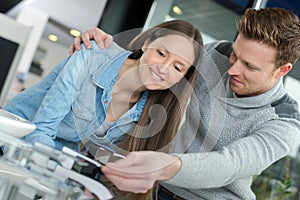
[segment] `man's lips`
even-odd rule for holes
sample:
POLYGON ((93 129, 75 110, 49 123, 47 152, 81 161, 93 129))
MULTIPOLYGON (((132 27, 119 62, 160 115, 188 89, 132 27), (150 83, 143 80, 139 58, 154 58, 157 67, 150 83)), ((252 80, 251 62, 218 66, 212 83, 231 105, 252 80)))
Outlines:
POLYGON ((242 84, 242 82, 231 76, 230 78, 230 82, 236 85, 238 84, 242 84))

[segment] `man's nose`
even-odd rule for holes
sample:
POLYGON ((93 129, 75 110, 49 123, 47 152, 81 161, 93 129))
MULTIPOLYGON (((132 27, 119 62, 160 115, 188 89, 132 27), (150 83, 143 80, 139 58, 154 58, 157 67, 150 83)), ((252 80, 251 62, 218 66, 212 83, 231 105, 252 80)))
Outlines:
POLYGON ((230 63, 230 66, 228 70, 227 71, 228 74, 231 75, 238 75, 241 71, 240 72, 241 68, 241 62, 240 64, 239 60, 234 61, 236 62, 230 63))

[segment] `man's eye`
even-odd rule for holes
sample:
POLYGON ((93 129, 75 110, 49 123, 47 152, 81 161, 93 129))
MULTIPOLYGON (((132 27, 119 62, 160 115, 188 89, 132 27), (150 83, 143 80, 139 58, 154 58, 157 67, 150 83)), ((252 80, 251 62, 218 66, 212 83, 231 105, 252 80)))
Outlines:
POLYGON ((254 71, 256 68, 250 65, 249 63, 245 62, 245 64, 249 70, 254 71))
POLYGON ((237 59, 235 54, 232 52, 231 55, 231 59, 236 60, 237 59))

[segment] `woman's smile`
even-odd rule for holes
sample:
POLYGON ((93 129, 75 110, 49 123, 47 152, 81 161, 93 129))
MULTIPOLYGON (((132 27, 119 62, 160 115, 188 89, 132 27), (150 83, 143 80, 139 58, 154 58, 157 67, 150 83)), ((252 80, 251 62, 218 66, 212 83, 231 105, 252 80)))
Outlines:
POLYGON ((151 67, 149 67, 149 69, 154 78, 155 79, 159 81, 164 81, 164 79, 151 67))

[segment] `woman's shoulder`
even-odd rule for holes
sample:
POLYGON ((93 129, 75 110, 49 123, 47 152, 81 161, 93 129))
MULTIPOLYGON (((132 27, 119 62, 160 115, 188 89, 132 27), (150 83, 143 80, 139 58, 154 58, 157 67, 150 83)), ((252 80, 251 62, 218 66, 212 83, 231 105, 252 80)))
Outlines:
POLYGON ((109 62, 107 61, 111 60, 124 56, 128 55, 130 52, 119 46, 114 42, 112 44, 109 48, 106 48, 100 49, 95 41, 91 41, 92 46, 90 47, 92 48, 86 49, 83 45, 82 48, 78 53, 83 59, 88 61, 89 63, 92 62, 96 62, 99 64, 100 61, 104 63, 109 62))
POLYGON ((92 40, 91 42, 92 46, 89 50, 94 51, 99 53, 108 54, 116 54, 126 51, 124 48, 120 47, 117 43, 113 42, 112 41, 112 45, 108 48, 106 48, 100 49, 97 44, 96 41, 92 40))

